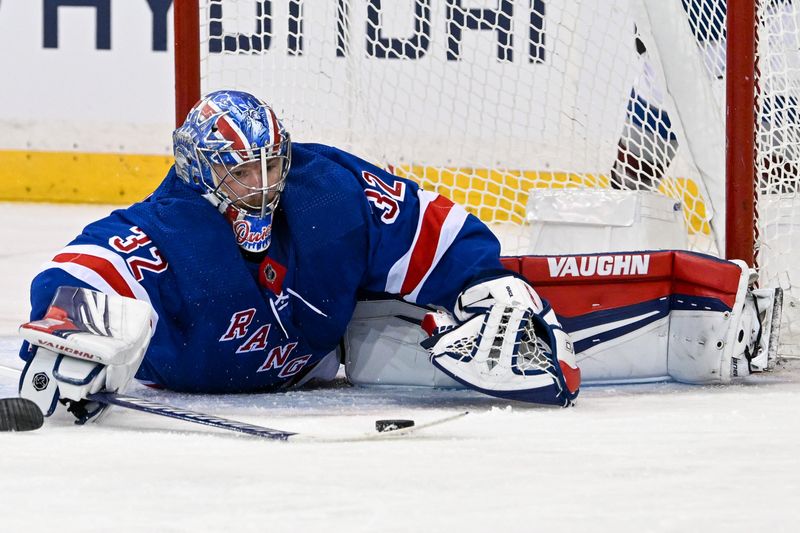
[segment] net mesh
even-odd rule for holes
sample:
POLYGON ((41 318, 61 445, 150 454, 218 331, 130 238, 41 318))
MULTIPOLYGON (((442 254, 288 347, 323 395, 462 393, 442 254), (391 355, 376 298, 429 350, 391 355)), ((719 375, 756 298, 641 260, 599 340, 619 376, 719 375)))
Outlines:
POLYGON ((798 199, 798 170, 800 162, 800 130, 798 126, 798 103, 800 99, 800 9, 790 1, 762 1, 759 6, 760 22, 758 29, 758 51, 760 59, 756 72, 757 90, 756 107, 757 125, 756 146, 757 208, 758 214, 756 255, 761 271, 762 284, 793 290, 794 296, 799 298, 797 287, 800 282, 800 274, 796 265, 800 256, 800 203, 798 199))
MULTIPOLYGON (((376 162, 462 204, 498 231, 505 254, 533 253, 529 200, 539 189, 647 190, 680 201, 687 248, 717 254, 724 243, 725 0, 674 0, 654 3, 640 0, 593 0, 550 2, 536 0, 333 0, 326 2, 244 0, 203 0, 201 7, 202 91, 231 87, 251 91, 273 104, 296 141, 333 144, 376 162)), ((792 289, 793 260, 800 245, 796 179, 798 164, 798 8, 789 0, 762 0, 758 3, 757 124, 758 259, 764 281, 792 289)))

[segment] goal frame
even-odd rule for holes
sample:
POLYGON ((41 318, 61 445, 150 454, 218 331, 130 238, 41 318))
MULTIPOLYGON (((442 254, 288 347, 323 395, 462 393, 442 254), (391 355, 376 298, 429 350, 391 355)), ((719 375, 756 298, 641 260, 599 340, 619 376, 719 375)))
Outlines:
MULTIPOLYGON (((756 0, 727 0, 726 107, 726 143, 725 166, 726 179, 725 238, 725 258, 740 259, 754 267, 756 238, 756 182, 755 178, 756 132, 755 100, 756 94, 756 0)), ((178 128, 191 108, 200 98, 201 84, 200 63, 201 59, 200 38, 200 0, 175 0, 173 13, 174 19, 175 122, 178 128)))
POLYGON ((756 121, 755 108, 756 86, 755 80, 756 64, 756 0, 727 0, 726 104, 726 223, 725 256, 729 259, 741 259, 753 267, 756 237, 755 212, 756 181, 755 177, 756 139, 756 121))

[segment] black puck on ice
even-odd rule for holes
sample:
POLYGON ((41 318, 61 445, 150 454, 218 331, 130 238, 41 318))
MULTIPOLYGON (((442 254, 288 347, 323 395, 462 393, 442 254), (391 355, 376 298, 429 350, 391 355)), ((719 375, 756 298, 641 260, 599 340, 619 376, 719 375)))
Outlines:
POLYGON ((403 419, 388 419, 384 420, 376 420, 375 425, 377 432, 387 432, 394 431, 400 429, 414 426, 415 422, 413 420, 403 419))
POLYGON ((15 431, 30 431, 38 429, 43 425, 44 419, 42 412, 39 408, 33 401, 23 398, 15 397, 17 398, 10 398, 0 399, 0 432, 15 431))

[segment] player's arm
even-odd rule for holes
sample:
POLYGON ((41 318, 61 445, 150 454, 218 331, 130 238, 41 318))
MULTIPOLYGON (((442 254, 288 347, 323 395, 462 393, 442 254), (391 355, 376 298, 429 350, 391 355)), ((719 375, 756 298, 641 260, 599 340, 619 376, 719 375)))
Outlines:
POLYGON ((439 194, 421 189, 415 182, 397 177, 373 166, 360 170, 359 181, 363 189, 366 202, 369 233, 369 267, 362 288, 369 291, 396 295, 409 302, 424 305, 438 305, 452 311, 459 294, 466 286, 480 279, 492 278, 506 272, 499 260, 500 246, 495 236, 482 222, 459 205, 439 194))
POLYGON ((158 302, 158 277, 146 274, 142 266, 150 266, 150 274, 167 268, 140 229, 112 220, 104 220, 91 226, 71 244, 58 252, 34 279, 31 288, 31 320, 20 328, 21 335, 26 339, 20 354, 27 362, 20 381, 20 395, 36 402, 48 416, 54 412, 59 402, 68 403, 78 418, 85 420, 101 414, 103 407, 85 400, 88 394, 100 391, 119 391, 124 389, 137 371, 157 324, 158 314, 152 302, 158 302))
POLYGON ((428 331, 435 335, 426 344, 434 364, 457 381, 491 395, 531 402, 568 405, 577 397, 580 377, 571 344, 552 310, 524 279, 500 265, 500 243, 485 225, 459 205, 440 195, 420 189, 414 184, 377 169, 362 172, 365 194, 372 210, 371 225, 372 262, 369 275, 370 289, 397 295, 410 302, 440 306, 453 313, 450 317, 439 315, 429 320, 428 331))

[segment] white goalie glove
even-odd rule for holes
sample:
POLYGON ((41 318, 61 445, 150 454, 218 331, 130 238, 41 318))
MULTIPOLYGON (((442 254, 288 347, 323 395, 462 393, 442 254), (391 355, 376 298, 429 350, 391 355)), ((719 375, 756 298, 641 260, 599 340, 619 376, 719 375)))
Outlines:
POLYGON ((433 364, 454 379, 472 388, 493 396, 520 401, 567 406, 573 403, 579 392, 580 372, 576 364, 572 345, 549 305, 541 300, 532 288, 522 279, 510 275, 474 284, 464 290, 459 297, 455 309, 455 318, 443 312, 428 314, 423 321, 423 328, 432 336, 421 344, 429 350, 433 364))
POLYGON ((51 416, 60 399, 82 424, 91 418, 96 421, 107 406, 87 400, 87 396, 100 391, 121 392, 129 384, 140 365, 152 335, 151 316, 153 309, 147 302, 81 288, 60 287, 43 319, 23 324, 19 329, 20 335, 32 345, 32 356, 28 361, 20 379, 20 396, 34 401, 46 416, 51 416))

